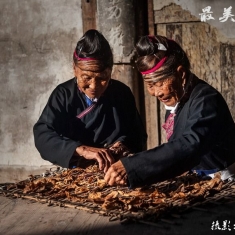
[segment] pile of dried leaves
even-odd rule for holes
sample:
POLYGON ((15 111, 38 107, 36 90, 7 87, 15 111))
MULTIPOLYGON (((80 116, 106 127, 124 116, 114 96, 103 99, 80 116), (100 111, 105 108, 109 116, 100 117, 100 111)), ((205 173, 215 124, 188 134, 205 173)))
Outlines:
POLYGON ((220 178, 220 174, 218 174, 212 179, 205 179, 195 174, 185 174, 171 180, 148 186, 131 190, 127 187, 115 186, 112 187, 107 185, 104 180, 104 174, 98 168, 96 164, 85 169, 80 168, 76 168, 68 170, 58 168, 56 171, 49 171, 41 176, 35 176, 31 175, 28 179, 14 184, 2 185, 0 193, 6 196, 11 196, 32 199, 42 202, 52 204, 56 204, 62 206, 70 206, 116 217, 120 219, 129 218, 138 220, 143 219, 154 221, 169 212, 174 213, 180 212, 186 209, 213 198, 217 200, 225 196, 221 193, 227 190, 234 190, 230 182, 225 183, 220 178), (220 195, 217 199, 214 195, 220 195))

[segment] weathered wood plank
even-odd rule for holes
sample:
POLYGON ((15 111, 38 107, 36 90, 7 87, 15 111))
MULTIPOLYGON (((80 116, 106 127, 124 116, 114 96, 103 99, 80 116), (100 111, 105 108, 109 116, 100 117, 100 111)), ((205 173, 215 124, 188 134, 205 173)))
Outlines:
POLYGON ((139 104, 138 99, 138 94, 137 96, 138 90, 138 84, 135 78, 136 74, 136 73, 133 68, 132 65, 128 64, 114 64, 112 74, 112 78, 120 81, 124 83, 128 86, 129 86, 133 93, 136 99, 136 103, 139 104))
POLYGON ((154 19, 154 12, 153 5, 153 1, 148 1, 148 30, 150 35, 154 35, 155 34, 154 19))
MULTIPOLYGON (((99 235, 108 234, 117 235, 121 234, 126 235, 132 234, 139 235, 146 235, 150 234, 167 235, 190 234, 202 234, 213 235, 217 232, 211 229, 212 222, 218 220, 218 221, 222 227, 224 220, 231 221, 230 227, 232 230, 227 232, 233 232, 233 224, 235 220, 235 216, 234 212, 235 208, 235 203, 233 203, 222 205, 211 205, 209 209, 199 210, 194 210, 184 213, 182 217, 169 217, 169 223, 161 221, 155 226, 150 226, 150 224, 144 224, 134 223, 127 225, 121 225, 119 221, 109 222, 109 217, 100 216, 97 214, 91 214, 77 209, 57 207, 49 207, 45 204, 36 203, 32 203, 27 200, 6 198, 7 197, 0 196, 0 203, 1 207, 0 214, 0 234, 9 235, 37 235, 41 234, 48 235, 75 235, 79 234, 94 235, 94 234, 99 235), (175 222, 178 226, 174 225, 175 222)), ((222 234, 228 234, 224 230, 222 234)))
POLYGON ((165 23, 175 23, 175 22, 200 21, 197 17, 193 16, 190 12, 182 9, 181 6, 180 6, 173 3, 165 7, 164 7, 160 10, 155 10, 154 13, 155 18, 154 19, 156 24, 165 23))
MULTIPOLYGON (((158 130, 159 129, 158 124, 158 114, 157 110, 159 105, 156 98, 155 97, 151 97, 148 92, 145 85, 144 86, 145 108, 146 119, 146 130, 148 134, 147 149, 153 148, 157 146, 160 143, 158 130)), ((154 35, 155 33, 154 16, 153 1, 148 1, 148 30, 150 35, 154 35)))
POLYGON ((220 49, 221 57, 220 65, 221 65, 222 88, 222 94, 225 99, 226 99, 234 120, 235 120, 235 45, 221 43, 220 49))
POLYGON ((156 147, 159 143, 158 124, 157 110, 158 104, 156 97, 150 96, 145 86, 145 103, 146 121, 146 130, 148 135, 147 148, 148 149, 156 147))
POLYGON ((82 0, 81 7, 82 5, 82 9, 83 29, 84 34, 87 30, 92 29, 96 29, 96 21, 97 9, 97 5, 96 0, 82 0))

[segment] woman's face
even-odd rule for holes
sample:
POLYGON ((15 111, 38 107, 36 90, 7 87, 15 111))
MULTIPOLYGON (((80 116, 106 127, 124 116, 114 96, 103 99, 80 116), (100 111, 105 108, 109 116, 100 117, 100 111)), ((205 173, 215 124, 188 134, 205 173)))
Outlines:
POLYGON ((160 101, 164 103, 165 105, 174 107, 179 100, 180 100, 183 95, 183 80, 180 76, 179 78, 179 74, 177 74, 173 77, 174 76, 161 80, 157 79, 159 80, 156 82, 146 82, 148 93, 149 91, 150 95, 157 97, 160 101))
POLYGON ((83 70, 76 66, 74 66, 74 71, 75 75, 77 78, 77 82, 78 86, 82 92, 83 92, 90 98, 100 98, 100 97, 106 89, 108 85, 109 81, 111 77, 111 68, 108 68, 101 72, 94 72, 86 70, 83 70))

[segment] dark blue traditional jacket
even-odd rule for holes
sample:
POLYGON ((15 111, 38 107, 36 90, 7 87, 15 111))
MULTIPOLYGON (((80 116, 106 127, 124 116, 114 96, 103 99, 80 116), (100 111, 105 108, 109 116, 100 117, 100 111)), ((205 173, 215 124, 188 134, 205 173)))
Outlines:
POLYGON ((77 87, 76 79, 72 79, 62 84, 58 85, 52 93, 39 119, 33 128, 34 134, 35 144, 43 159, 47 160, 63 167, 69 167, 70 162, 75 150, 78 146, 85 145, 96 147, 103 147, 111 144, 117 141, 121 141, 125 145, 133 152, 137 152, 142 151, 146 142, 147 136, 138 112, 136 108, 134 97, 129 87, 119 81, 111 79, 107 88, 104 93, 99 99, 95 108, 81 119, 75 117, 88 107, 85 95, 77 87))
MULTIPOLYGON (((177 109, 174 124, 173 133, 168 142, 147 151, 138 153, 130 157, 121 159, 122 162, 127 172, 130 186, 135 187, 153 183, 171 178, 192 169, 202 169, 206 170, 215 169, 220 170, 225 168, 235 162, 235 125, 227 105, 221 94, 210 85, 193 75, 192 84, 189 84, 189 89, 187 94, 180 103, 177 109)), ((166 118, 169 113, 167 112, 166 118)))

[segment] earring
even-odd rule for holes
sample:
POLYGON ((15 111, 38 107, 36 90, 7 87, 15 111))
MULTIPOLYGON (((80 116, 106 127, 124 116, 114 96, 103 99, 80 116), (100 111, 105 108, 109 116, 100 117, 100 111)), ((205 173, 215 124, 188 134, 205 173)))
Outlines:
POLYGON ((183 86, 183 92, 185 89, 185 81, 186 83, 185 78, 183 75, 182 79, 183 81, 182 88, 183 86))
MULTIPOLYGON (((185 82, 183 82, 182 87, 183 91, 185 91, 185 82)), ((182 79, 184 79, 183 77, 182 79)))

